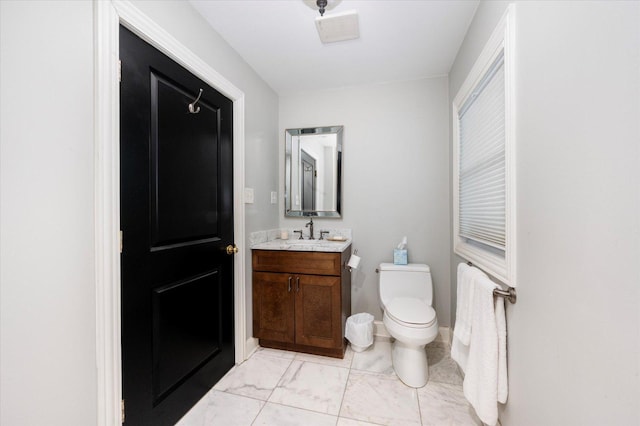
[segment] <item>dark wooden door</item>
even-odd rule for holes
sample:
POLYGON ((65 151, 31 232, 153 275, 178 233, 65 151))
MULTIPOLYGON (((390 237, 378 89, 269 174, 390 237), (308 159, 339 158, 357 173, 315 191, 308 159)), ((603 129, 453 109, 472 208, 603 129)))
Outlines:
POLYGON ((316 167, 316 161, 313 157, 303 150, 301 150, 302 178, 302 210, 316 210, 316 180, 317 176, 316 167))
POLYGON ((295 343, 295 306, 295 283, 293 275, 286 273, 254 272, 253 277, 254 335, 261 339, 290 343, 295 343))
POLYGON ((295 340, 297 344, 326 348, 332 348, 339 347, 342 339, 341 310, 341 284, 340 277, 308 275, 296 275, 296 302, 295 306, 296 326, 295 340))
POLYGON ((172 425, 198 401, 234 364, 233 257, 225 253, 225 246, 233 244, 232 137, 232 102, 183 68, 121 26, 120 33, 120 58, 122 62, 120 134, 121 164, 121 223, 123 234, 122 270, 121 275, 123 397, 125 401, 125 425, 172 425), (190 113, 188 105, 196 99, 202 88, 202 95, 190 113))

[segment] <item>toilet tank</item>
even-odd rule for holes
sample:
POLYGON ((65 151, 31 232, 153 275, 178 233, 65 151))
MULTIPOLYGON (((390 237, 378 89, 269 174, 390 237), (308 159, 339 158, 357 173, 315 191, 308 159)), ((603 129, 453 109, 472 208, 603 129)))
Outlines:
POLYGON ((433 293, 432 282, 429 265, 423 264, 396 265, 391 263, 383 263, 379 265, 379 286, 381 302, 384 305, 394 298, 399 297, 410 297, 417 298, 424 301, 432 306, 433 293))

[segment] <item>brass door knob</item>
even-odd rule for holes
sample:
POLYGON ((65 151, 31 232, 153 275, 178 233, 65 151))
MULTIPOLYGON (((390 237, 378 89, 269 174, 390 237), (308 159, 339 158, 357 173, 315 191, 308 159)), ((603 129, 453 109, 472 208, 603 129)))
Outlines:
POLYGON ((226 248, 226 252, 228 255, 232 255, 238 253, 238 247, 234 244, 230 245, 229 244, 226 248))

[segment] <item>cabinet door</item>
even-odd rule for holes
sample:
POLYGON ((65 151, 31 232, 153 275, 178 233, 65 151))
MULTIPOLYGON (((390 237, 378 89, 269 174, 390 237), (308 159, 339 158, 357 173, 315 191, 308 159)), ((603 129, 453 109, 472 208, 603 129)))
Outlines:
POLYGON ((325 348, 338 348, 342 346, 341 308, 340 299, 340 277, 303 275, 295 276, 296 300, 295 314, 296 318, 296 343, 300 344, 325 348))
POLYGON ((294 277, 290 274, 262 272, 255 272, 253 276, 253 321, 254 337, 272 341, 293 343, 295 337, 294 314, 295 295, 294 288, 294 277))

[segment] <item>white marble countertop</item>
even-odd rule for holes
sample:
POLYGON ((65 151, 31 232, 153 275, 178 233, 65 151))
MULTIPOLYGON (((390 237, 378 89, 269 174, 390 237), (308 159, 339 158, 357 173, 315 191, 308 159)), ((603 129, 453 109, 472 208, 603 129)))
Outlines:
POLYGON ((307 240, 291 239, 285 240, 279 239, 275 239, 270 241, 257 243, 251 245, 251 249, 262 250, 275 250, 298 251, 338 252, 344 251, 351 243, 351 238, 344 241, 314 240, 307 240))

